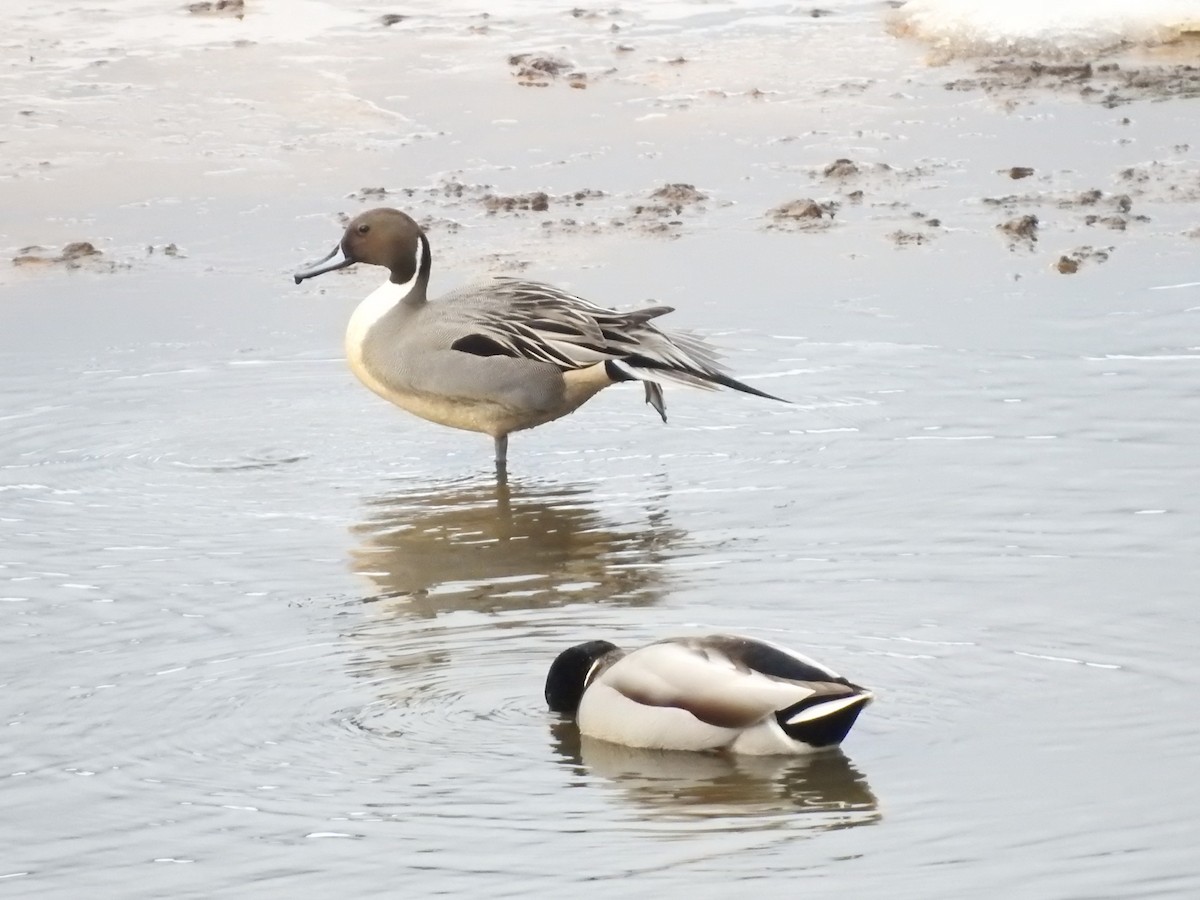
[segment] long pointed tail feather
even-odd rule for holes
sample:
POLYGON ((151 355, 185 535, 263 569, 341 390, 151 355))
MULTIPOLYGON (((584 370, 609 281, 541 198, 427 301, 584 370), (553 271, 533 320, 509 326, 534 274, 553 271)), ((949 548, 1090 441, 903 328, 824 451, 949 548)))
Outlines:
POLYGON ((688 370, 639 355, 632 355, 622 359, 609 361, 607 368, 611 378, 613 367, 632 379, 663 384, 675 383, 708 390, 724 387, 745 393, 782 402, 790 402, 750 386, 735 379, 714 367, 706 370, 688 370))

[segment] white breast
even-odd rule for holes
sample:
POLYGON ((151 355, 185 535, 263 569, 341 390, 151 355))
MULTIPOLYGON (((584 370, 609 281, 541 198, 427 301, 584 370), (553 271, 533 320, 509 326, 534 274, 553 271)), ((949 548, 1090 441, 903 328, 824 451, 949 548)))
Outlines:
POLYGON ((389 280, 385 282, 362 301, 354 311, 349 321, 345 336, 345 348, 353 368, 356 357, 361 363, 362 353, 362 346, 367 334, 377 321, 397 305, 409 292, 412 284, 395 284, 389 280))
POLYGON ((344 343, 347 360, 352 371, 365 386, 386 399, 393 400, 393 394, 369 372, 364 363, 363 345, 369 331, 377 322, 407 296, 413 283, 396 284, 388 280, 364 299, 353 312, 346 330, 344 343))
POLYGON ((497 421, 498 414, 502 419, 503 411, 490 404, 468 403, 450 398, 399 390, 382 382, 365 363, 364 344, 371 329, 409 294, 413 282, 398 285, 387 280, 360 303, 351 316, 345 335, 345 350, 349 366, 354 374, 365 386, 384 399, 417 416, 446 426, 485 433, 506 433, 513 428, 506 423, 497 421))

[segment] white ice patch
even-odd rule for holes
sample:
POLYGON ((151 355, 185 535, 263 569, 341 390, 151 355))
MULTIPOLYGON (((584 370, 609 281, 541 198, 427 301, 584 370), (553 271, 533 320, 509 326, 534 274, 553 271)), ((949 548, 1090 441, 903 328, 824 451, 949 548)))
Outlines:
POLYGON ((1025 55, 1079 55, 1113 49, 1124 44, 1156 45, 1181 39, 1185 32, 1200 31, 1200 0, 997 0, 911 0, 891 15, 889 24, 893 33, 922 39, 947 56, 966 56, 1008 54, 1025 55))

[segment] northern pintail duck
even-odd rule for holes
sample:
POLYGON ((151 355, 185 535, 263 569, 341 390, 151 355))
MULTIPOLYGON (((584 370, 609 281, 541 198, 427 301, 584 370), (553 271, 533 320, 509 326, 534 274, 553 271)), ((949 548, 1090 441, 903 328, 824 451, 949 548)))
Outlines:
POLYGON ((803 655, 766 641, 735 635, 714 635, 666 639, 626 654, 607 640, 590 641, 564 650, 550 666, 544 695, 551 711, 576 715, 581 734, 628 746, 667 750, 722 750, 753 755, 798 754, 839 745, 874 695, 803 655))
POLYGON ((672 311, 672 307, 656 306, 625 312, 610 310, 546 284, 501 276, 454 291, 431 303, 426 296, 431 268, 431 246, 419 224, 396 209, 378 208, 360 214, 349 223, 339 244, 323 259, 295 273, 296 282, 359 262, 387 267, 390 278, 360 303, 351 316, 344 341, 351 370, 369 389, 411 413, 442 425, 490 434, 494 440, 498 475, 505 476, 508 435, 568 415, 606 386, 635 379, 644 383, 646 400, 667 421, 661 384, 680 384, 709 389, 725 387, 771 399, 780 399, 735 380, 717 363, 717 351, 695 335, 658 329, 650 320, 672 311))

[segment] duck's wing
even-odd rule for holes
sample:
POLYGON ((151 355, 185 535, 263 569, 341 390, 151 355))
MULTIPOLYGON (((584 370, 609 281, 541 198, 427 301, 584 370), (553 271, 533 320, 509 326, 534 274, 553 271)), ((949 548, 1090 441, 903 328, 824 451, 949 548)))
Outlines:
POLYGON ((732 378, 719 362, 719 351, 699 337, 685 332, 661 330, 651 321, 673 310, 668 306, 653 306, 630 311, 611 310, 547 284, 499 276, 484 284, 457 291, 437 301, 436 330, 451 350, 481 357, 508 356, 522 361, 552 365, 562 373, 603 363, 606 376, 613 382, 635 380, 643 382, 646 401, 667 421, 662 384, 678 384, 709 390, 724 387, 770 399, 781 399, 732 378))
MULTIPOLYGON (((613 311, 544 283, 500 277, 454 298, 464 325, 470 325, 470 334, 456 342, 456 348, 484 355, 504 355, 551 363, 566 371, 628 356, 638 352, 652 335, 662 335, 648 321, 672 311, 670 306, 654 306, 632 311, 613 311)), ((674 346, 670 340, 661 340, 658 351, 665 354, 664 360, 681 366, 689 362, 687 349, 674 346)), ((714 350, 695 340, 698 361, 711 364, 715 359, 714 350)))
POLYGON ((768 641, 735 634, 716 634, 698 637, 670 639, 698 652, 720 656, 726 658, 735 664, 773 678, 801 683, 819 683, 826 682, 849 685, 849 681, 830 668, 801 653, 768 641))
MULTIPOLYGON (((738 635, 714 635, 689 641, 700 651, 718 655, 763 676, 806 688, 811 692, 792 703, 776 708, 774 718, 780 731, 789 739, 814 748, 836 745, 844 739, 860 713, 874 698, 870 691, 849 681, 824 665, 800 653, 769 642, 738 635)), ((763 752, 754 748, 766 734, 744 734, 733 749, 744 752, 763 752)), ((764 746, 774 746, 774 741, 769 738, 764 746)))
POLYGON ((704 723, 724 728, 746 728, 781 710, 788 709, 822 694, 844 693, 854 688, 824 667, 771 645, 763 645, 767 650, 746 645, 760 643, 730 635, 706 639, 674 639, 655 643, 627 655, 596 679, 634 702, 645 706, 683 708, 704 723), (785 655, 791 662, 777 659, 771 651, 785 655), (768 658, 760 662, 760 654, 768 658))
POLYGON ((679 384, 710 390, 725 387, 773 399, 779 399, 731 378, 721 364, 718 350, 699 336, 682 331, 660 329, 651 321, 674 310, 669 306, 654 306, 628 311, 611 310, 545 283, 498 277, 483 285, 444 297, 438 306, 455 308, 461 333, 453 348, 486 356, 499 354, 552 363, 565 371, 605 362, 615 367, 614 379, 679 384))

